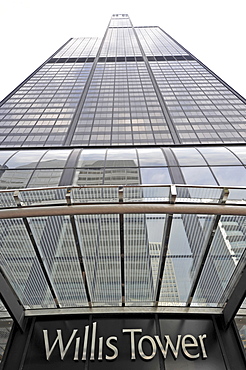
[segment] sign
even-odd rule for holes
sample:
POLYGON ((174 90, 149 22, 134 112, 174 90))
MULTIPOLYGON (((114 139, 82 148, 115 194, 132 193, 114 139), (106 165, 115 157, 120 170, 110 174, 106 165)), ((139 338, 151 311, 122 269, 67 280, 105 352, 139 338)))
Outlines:
POLYGON ((92 317, 71 318, 63 320, 59 319, 48 320, 40 319, 36 321, 23 369, 28 370, 64 369, 74 370, 78 369, 99 370, 121 369, 160 370, 165 363, 165 369, 170 370, 179 368, 186 369, 225 369, 224 363, 218 343, 212 321, 208 319, 204 320, 184 319, 169 319, 161 317, 155 320, 153 316, 127 317, 100 317, 96 315, 92 317))
MULTIPOLYGON (((136 360, 136 350, 140 357, 145 360, 151 360, 157 354, 157 347, 161 352, 165 360, 169 350, 176 360, 178 356, 181 348, 184 356, 190 359, 197 359, 201 355, 203 359, 207 359, 207 355, 204 341, 208 335, 205 334, 199 335, 197 339, 194 335, 188 334, 184 335, 178 334, 173 344, 169 334, 164 336, 164 341, 162 342, 159 335, 149 336, 151 335, 146 335, 138 336, 144 331, 140 328, 122 328, 122 334, 129 334, 129 338, 125 342, 124 346, 129 346, 130 360, 136 360), (148 343, 150 350, 148 354, 144 351, 144 342, 148 343), (191 349, 196 349, 196 352, 191 353, 191 349)), ((71 346, 74 347, 74 353, 72 360, 77 361, 81 360, 86 362, 87 358, 91 361, 97 360, 102 361, 103 359, 110 361, 117 359, 119 354, 119 349, 117 345, 118 337, 112 334, 109 338, 99 337, 97 345, 98 349, 96 354, 96 342, 97 322, 93 322, 91 331, 92 333, 90 343, 88 343, 90 329, 90 325, 85 325, 83 338, 77 336, 79 329, 73 329, 71 334, 67 343, 64 342, 62 329, 56 329, 57 335, 53 343, 50 343, 48 329, 43 329, 44 343, 46 358, 49 361, 57 346, 60 355, 60 359, 63 360, 71 346), (112 350, 112 354, 108 355, 106 349, 106 355, 104 349, 104 348, 112 350), (78 355, 82 352, 82 356, 78 355)))

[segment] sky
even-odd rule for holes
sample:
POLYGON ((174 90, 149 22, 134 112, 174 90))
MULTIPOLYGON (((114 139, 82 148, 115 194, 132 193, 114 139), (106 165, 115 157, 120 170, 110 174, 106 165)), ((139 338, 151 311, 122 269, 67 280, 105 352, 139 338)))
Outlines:
POLYGON ((246 75, 245 71, 246 59, 246 44, 245 40, 246 28, 245 16, 246 12, 246 0, 240 0, 152 0, 148 1, 138 0, 126 0, 122 1, 100 0, 87 1, 79 0, 0 0, 0 42, 1 46, 0 69, 0 101, 38 67, 71 37, 102 37, 113 13, 128 13, 134 26, 159 26, 163 29, 218 75, 239 93, 246 98, 246 75))

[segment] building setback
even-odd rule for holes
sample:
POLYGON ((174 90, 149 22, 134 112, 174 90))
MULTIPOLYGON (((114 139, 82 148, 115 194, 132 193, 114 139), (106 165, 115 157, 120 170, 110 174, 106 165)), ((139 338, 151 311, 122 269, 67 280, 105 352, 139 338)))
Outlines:
POLYGON ((240 308, 238 323, 242 339, 245 340, 245 325, 246 243, 245 201, 246 197, 246 118, 245 99, 235 91, 159 27, 133 27, 128 14, 114 14, 102 39, 85 37, 68 40, 62 47, 0 103, 0 232, 1 304, 3 313, 0 322, 1 346, 4 352, 10 326, 7 310, 15 321, 10 341, 2 362, 3 369, 43 369, 42 361, 47 366, 62 369, 60 359, 67 366, 93 366, 99 368, 93 361, 121 361, 117 366, 121 369, 128 365, 117 344, 129 340, 131 347, 130 363, 147 364, 169 370, 181 365, 190 370, 197 358, 196 369, 245 369, 245 360, 233 319, 240 308), (41 347, 38 331, 42 327, 44 335, 43 357, 36 361, 35 346, 41 347), (60 323, 55 336, 47 334, 59 319, 70 322, 67 327, 60 323), (184 330, 190 319, 191 326, 206 328, 206 334, 197 330, 191 333, 184 330), (77 335, 75 329, 79 316, 83 322, 83 331, 77 335), (115 324, 117 335, 104 337, 115 324), (17 354, 14 364, 10 354, 15 350, 17 354), (56 363, 51 361, 57 349, 56 363), (157 361, 157 351, 164 356, 157 361), (61 338, 69 326, 70 333, 61 338), (176 331, 172 336, 170 322, 176 331), (163 334, 167 341, 164 349, 163 334), (206 343, 213 337, 213 344, 206 343), (137 328, 135 332, 127 324, 137 328))

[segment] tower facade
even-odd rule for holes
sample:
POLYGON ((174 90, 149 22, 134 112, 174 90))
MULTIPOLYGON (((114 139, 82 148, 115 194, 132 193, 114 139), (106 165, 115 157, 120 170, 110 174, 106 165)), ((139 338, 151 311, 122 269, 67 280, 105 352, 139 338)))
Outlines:
POLYGON ((243 205, 245 198, 246 174, 246 112, 244 99, 159 27, 133 27, 128 14, 114 14, 102 39, 86 38, 71 39, 0 103, 0 153, 1 169, 0 176, 1 202, 3 210, 13 209, 11 215, 0 219, 1 247, 1 271, 25 310, 58 308, 91 307, 201 307, 222 309, 231 295, 244 268, 246 241, 245 215, 236 213, 188 211, 189 205, 243 205), (180 212, 160 210, 158 205, 171 205, 181 204, 180 212))

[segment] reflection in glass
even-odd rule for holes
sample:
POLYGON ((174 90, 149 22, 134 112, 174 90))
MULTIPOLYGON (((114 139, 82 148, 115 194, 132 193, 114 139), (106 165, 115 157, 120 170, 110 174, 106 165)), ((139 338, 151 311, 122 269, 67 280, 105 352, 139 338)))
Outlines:
POLYGON ((25 308, 55 307, 55 303, 42 270, 39 263, 28 233, 24 224, 23 220, 19 218, 20 219, 4 219, 0 220, 1 244, 1 248, 0 263, 4 273, 25 308))
POLYGON ((36 241, 55 290, 57 295, 58 301, 63 307, 70 307, 74 306, 74 302, 85 305, 87 304, 87 300, 84 286, 81 281, 81 272, 80 265, 76 249, 75 242, 69 216, 53 216, 51 217, 29 218, 31 229, 36 241))
MULTIPOLYGON (((245 218, 242 216, 222 216, 217 227, 202 273, 193 300, 193 304, 203 304, 209 306, 223 306, 227 300, 233 287, 233 279, 231 279, 242 256, 246 248, 246 239, 245 218)), ((237 273, 241 274, 241 269, 239 268, 237 273)))
POLYGON ((164 304, 178 304, 184 305, 187 299, 191 283, 190 284, 191 279, 190 272, 192 267, 193 257, 183 221, 181 215, 174 215, 172 225, 169 243, 168 251, 162 283, 160 297, 160 301, 164 304))
POLYGON ((159 148, 150 148, 146 149, 138 149, 138 154, 139 158, 140 166, 166 166, 166 161, 163 153, 161 149, 159 148))
POLYGON ((158 281, 157 279, 159 270, 160 260, 160 255, 164 240, 163 241, 164 234, 163 236, 166 215, 156 214, 146 214, 146 228, 149 247, 150 260, 151 264, 151 272, 153 281, 153 285, 154 289, 157 288, 158 281))
POLYGON ((43 187, 47 187, 58 186, 59 184, 62 173, 62 170, 52 169, 48 170, 35 170, 28 184, 29 189, 30 188, 43 187))
POLYGON ((26 150, 22 150, 24 151, 19 151, 6 162, 6 166, 11 169, 16 168, 35 168, 37 164, 41 157, 46 151, 42 150, 32 151, 26 150))
POLYGON ((85 185, 98 185, 103 184, 103 178, 104 170, 100 168, 83 168, 79 170, 76 170, 74 179, 73 184, 76 185, 82 186, 85 185))
POLYGON ((43 157, 39 163, 38 166, 38 168, 64 168, 68 157, 71 152, 71 150, 49 150, 43 157))
POLYGON ((80 215, 75 217, 77 226, 79 232, 78 234, 80 242, 91 298, 93 303, 98 303, 101 305, 120 304, 121 300, 121 284, 120 249, 119 226, 119 215, 80 215))
POLYGON ((213 165, 240 165, 239 161, 230 151, 223 147, 199 147, 199 151, 203 154, 208 163, 208 164, 213 165))
POLYGON ((107 154, 106 163, 106 167, 132 167, 130 166, 137 167, 138 165, 137 158, 135 149, 126 149, 128 150, 122 149, 108 149, 107 154))
POLYGON ((109 169, 105 169, 105 173, 104 184, 107 185, 135 185, 140 183, 139 173, 139 169, 137 168, 113 168, 109 169))
POLYGON ((146 220, 146 216, 141 214, 137 215, 124 215, 124 230, 125 252, 125 279, 126 299, 126 303, 130 304, 136 302, 153 302, 154 298, 154 287, 152 275, 151 262, 146 220))
POLYGON ((5 170, 0 178, 0 189, 17 189, 26 187, 29 180, 33 172, 32 170, 5 170))
POLYGON ((197 268, 199 268, 201 255, 207 244, 208 239, 210 235, 213 223, 213 216, 208 215, 186 214, 174 215, 172 224, 168 250, 166 263, 164 273, 164 278, 162 284, 161 295, 163 303, 166 301, 171 304, 175 302, 181 305, 185 305, 189 295, 193 279, 196 274, 197 268), (172 290, 167 286, 172 278, 172 290))
POLYGON ((104 167, 104 163, 106 151, 105 149, 86 149, 82 150, 78 163, 77 167, 104 167))

